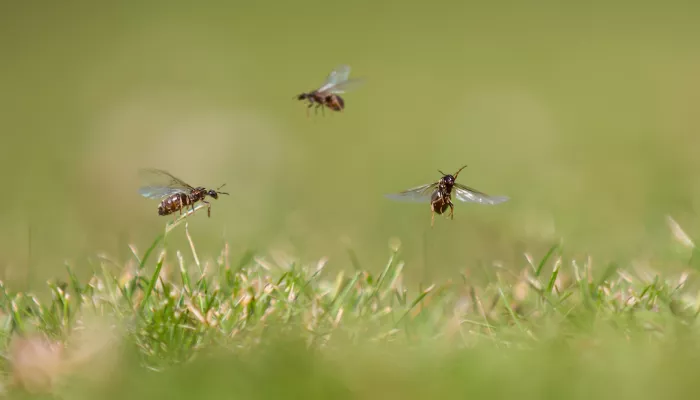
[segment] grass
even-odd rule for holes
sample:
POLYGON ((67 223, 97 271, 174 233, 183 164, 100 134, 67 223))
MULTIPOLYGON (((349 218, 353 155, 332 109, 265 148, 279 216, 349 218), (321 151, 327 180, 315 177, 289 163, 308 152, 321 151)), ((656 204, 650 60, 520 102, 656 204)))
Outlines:
MULTIPOLYGON (((487 268, 493 278, 482 282, 465 273, 459 281, 436 282, 421 290, 406 285, 400 246, 393 244, 387 262, 376 275, 361 267, 352 272, 328 272, 325 259, 304 266, 291 257, 247 253, 239 260, 230 260, 227 244, 216 258, 201 260, 183 216, 171 228, 185 221, 184 232, 191 245, 189 256, 178 250, 169 258, 166 239, 171 230, 158 237, 142 255, 133 247, 134 261, 118 268, 107 260, 84 282, 68 267, 62 279, 46 283, 50 297, 21 293, 0 285, 4 366, 3 386, 10 396, 42 391, 68 398, 99 396, 148 398, 157 394, 180 398, 236 392, 242 398, 277 398, 284 396, 307 398, 353 398, 461 396, 468 393, 496 398, 515 397, 543 398, 547 393, 575 397, 594 395, 609 398, 636 392, 640 398, 656 398, 650 383, 673 386, 675 392, 695 384, 679 379, 698 363, 697 340, 700 299, 695 270, 682 271, 678 276, 664 276, 642 267, 609 265, 594 277, 591 259, 569 259, 563 247, 556 245, 538 259, 526 254, 525 269, 494 265, 487 268)), ((684 234, 679 226, 672 226, 677 237, 684 234)))

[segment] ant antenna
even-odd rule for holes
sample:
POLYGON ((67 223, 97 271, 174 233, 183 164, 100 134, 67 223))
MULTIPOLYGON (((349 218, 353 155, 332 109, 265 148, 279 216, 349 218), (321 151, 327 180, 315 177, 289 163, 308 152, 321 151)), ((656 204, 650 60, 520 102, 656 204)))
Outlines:
POLYGON ((462 170, 468 166, 466 165, 463 166, 458 170, 457 171, 454 175, 455 180, 456 179, 458 175, 461 171, 462 170))
POLYGON ((227 184, 225 183, 223 184, 218 188, 216 190, 217 193, 222 194, 229 195, 229 193, 223 192, 218 191, 227 184))

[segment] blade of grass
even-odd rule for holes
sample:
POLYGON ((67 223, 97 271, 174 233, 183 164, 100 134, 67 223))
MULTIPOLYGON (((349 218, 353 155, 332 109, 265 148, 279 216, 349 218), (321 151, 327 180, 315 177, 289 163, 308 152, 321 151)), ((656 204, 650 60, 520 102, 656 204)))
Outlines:
POLYGON ((166 235, 184 221, 186 221, 187 217, 194 214, 197 211, 206 206, 204 203, 199 203, 193 208, 188 208, 186 212, 181 215, 174 221, 166 224, 164 234, 166 235))
POLYGON ((372 292, 364 304, 367 305, 371 300, 377 296, 381 288, 383 283, 388 275, 390 270, 394 264, 397 252, 392 252, 388 261, 385 267, 378 277, 372 292))
POLYGON ((144 297, 141 302, 139 306, 139 313, 142 314, 144 309, 148 303, 152 292, 159 278, 160 274, 165 258, 165 252, 163 252, 163 255, 158 262, 155 270, 149 282, 146 290, 144 293, 144 297))
POLYGON ((78 309, 82 304, 82 297, 83 291, 77 277, 70 266, 71 265, 65 264, 69 277, 71 284, 72 289, 76 296, 77 305, 78 309))
POLYGON ((352 289, 359 280, 362 273, 358 271, 354 275, 332 301, 331 303, 330 312, 331 315, 336 315, 339 308, 341 306, 352 289))
POLYGON ((422 300, 437 286, 434 284, 423 290, 420 294, 410 305, 403 313, 401 317, 398 319, 394 325, 395 328, 417 305, 421 304, 422 300))
POLYGON ((562 263, 561 257, 556 261, 546 289, 546 293, 551 293, 553 289, 561 266, 561 261, 562 263))
POLYGON ((196 264, 199 270, 200 275, 202 274, 202 270, 201 266, 195 247, 194 243, 189 232, 188 226, 188 222, 185 222, 185 233, 188 241, 196 264))
POLYGON ((154 249, 155 249, 160 241, 164 240, 165 236, 165 234, 161 234, 156 237, 156 238, 149 248, 148 248, 144 254, 143 259, 139 259, 138 256, 136 257, 138 262, 139 262, 139 266, 138 270, 141 271, 145 267, 146 263, 154 249))
POLYGON ((544 267, 552 255, 553 255, 555 251, 559 249, 559 244, 554 244, 548 251, 545 255, 540 261, 537 268, 534 272, 536 277, 539 277, 544 267))

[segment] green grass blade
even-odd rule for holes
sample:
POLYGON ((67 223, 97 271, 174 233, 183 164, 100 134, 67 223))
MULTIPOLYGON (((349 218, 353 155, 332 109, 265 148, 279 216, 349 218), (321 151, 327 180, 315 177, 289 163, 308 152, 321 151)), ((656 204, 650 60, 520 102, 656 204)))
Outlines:
POLYGON ((411 303, 409 307, 405 310, 399 319, 395 322, 394 327, 398 326, 405 317, 410 314, 413 309, 422 302, 425 297, 434 290, 435 286, 434 284, 421 291, 420 295, 415 299, 411 303))
POLYGON ((540 276, 543 269, 546 264, 555 251, 559 249, 559 244, 556 244, 551 247, 545 255, 540 261, 536 270, 535 271, 535 276, 538 277, 540 276))
POLYGON ((138 308, 141 314, 148 303, 151 295, 160 276, 160 272, 162 268, 163 264, 165 260, 165 255, 159 261, 156 266, 156 268, 153 274, 151 279, 149 280, 148 285, 145 291, 144 296, 138 308))
POLYGON ((143 258, 139 261, 139 271, 144 269, 145 265, 154 249, 157 247, 158 243, 164 239, 165 238, 165 234, 161 234, 156 237, 156 238, 149 248, 148 248, 144 254, 143 258))
POLYGON ((551 293, 555 285, 557 277, 558 276, 561 265, 561 259, 558 259, 556 262, 551 275, 546 289, 546 293, 551 293))

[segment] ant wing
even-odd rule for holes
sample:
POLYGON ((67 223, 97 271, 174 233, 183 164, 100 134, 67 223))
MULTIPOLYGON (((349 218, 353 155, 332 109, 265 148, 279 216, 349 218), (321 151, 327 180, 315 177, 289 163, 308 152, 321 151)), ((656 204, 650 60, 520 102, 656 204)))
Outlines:
POLYGON ((139 189, 139 193, 143 196, 149 198, 161 198, 179 192, 188 192, 194 189, 193 187, 178 178, 167 172, 162 170, 148 168, 150 169, 139 169, 139 175, 145 184, 139 189))
POLYGON ((509 198, 505 196, 491 196, 468 187, 457 183, 455 183, 454 186, 455 195, 457 199, 463 202, 471 202, 492 205, 498 204, 509 200, 509 198))
POLYGON ((149 168, 145 169, 140 169, 139 174, 143 181, 155 186, 185 189, 194 189, 194 188, 180 179, 163 170, 149 168))
POLYGON ((329 92, 335 94, 341 94, 355 89, 360 86, 364 83, 364 79, 350 79, 345 81, 344 81, 319 91, 324 91, 329 92))
POLYGON ((143 186, 139 188, 139 193, 144 197, 151 199, 162 199, 176 193, 187 193, 187 191, 182 189, 177 188, 173 188, 158 186, 143 186))
POLYGON ((343 82, 347 81, 351 70, 350 66, 346 65, 340 65, 330 72, 326 79, 324 83, 317 91, 322 92, 327 91, 331 88, 343 82))
POLYGON ((439 182, 433 182, 435 183, 427 184, 423 185, 402 191, 398 193, 384 195, 388 198, 397 201, 420 202, 422 203, 431 201, 432 194, 439 182))

